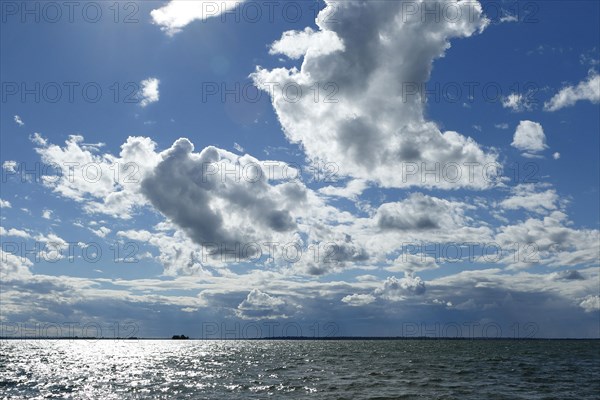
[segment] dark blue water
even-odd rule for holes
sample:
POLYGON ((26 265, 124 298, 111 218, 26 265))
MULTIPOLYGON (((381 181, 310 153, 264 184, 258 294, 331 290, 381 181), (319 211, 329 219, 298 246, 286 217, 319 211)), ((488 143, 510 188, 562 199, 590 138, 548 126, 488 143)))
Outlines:
POLYGON ((598 399, 600 391, 600 341, 462 341, 440 340, 374 341, 162 341, 9 340, 1 342, 0 359, 0 398, 20 399, 41 398, 104 399, 176 398, 183 399, 309 398, 326 399, 598 399))

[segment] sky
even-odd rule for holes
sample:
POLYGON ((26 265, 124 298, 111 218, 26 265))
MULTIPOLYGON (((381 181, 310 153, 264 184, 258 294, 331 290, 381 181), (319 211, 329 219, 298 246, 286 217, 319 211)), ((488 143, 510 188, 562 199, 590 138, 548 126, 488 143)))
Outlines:
POLYGON ((600 337, 600 156, 600 3, 589 1, 329 1, 173 1, 2 2, 0 32, 0 162, 2 169, 0 196, 1 275, 0 286, 0 336, 168 337, 182 333, 196 338, 296 336, 600 337))

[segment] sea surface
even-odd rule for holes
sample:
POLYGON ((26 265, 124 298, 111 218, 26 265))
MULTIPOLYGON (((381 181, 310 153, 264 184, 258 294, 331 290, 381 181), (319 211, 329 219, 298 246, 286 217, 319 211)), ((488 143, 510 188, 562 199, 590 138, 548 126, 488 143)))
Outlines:
POLYGON ((0 342, 0 398, 13 399, 57 398, 74 399, 264 399, 268 398, 369 399, 598 399, 600 395, 600 341, 543 341, 477 340, 473 341, 427 340, 359 341, 355 340, 301 341, 273 340, 269 341, 71 340, 5 340, 0 342))

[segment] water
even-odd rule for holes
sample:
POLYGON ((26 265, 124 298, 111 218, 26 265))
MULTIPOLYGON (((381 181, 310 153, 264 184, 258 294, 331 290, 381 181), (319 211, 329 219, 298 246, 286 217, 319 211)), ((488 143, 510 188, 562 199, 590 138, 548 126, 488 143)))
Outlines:
POLYGON ((597 399, 600 392, 600 341, 451 341, 441 340, 373 341, 134 341, 35 340, 11 340, 0 342, 0 398, 20 399, 43 398, 106 399, 170 398, 187 399, 307 398, 324 399, 572 399, 597 399))

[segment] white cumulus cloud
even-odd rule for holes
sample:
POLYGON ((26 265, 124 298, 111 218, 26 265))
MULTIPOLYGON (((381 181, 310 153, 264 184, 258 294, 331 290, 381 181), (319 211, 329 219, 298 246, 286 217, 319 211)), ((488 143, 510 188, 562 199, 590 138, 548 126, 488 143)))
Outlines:
POLYGON ((233 9, 245 0, 221 0, 217 1, 209 0, 171 0, 168 4, 160 8, 152 10, 150 14, 154 23, 158 25, 169 35, 173 35, 181 30, 190 23, 196 20, 204 21, 205 19, 216 17, 228 11, 233 9))
POLYGON ((152 103, 159 101, 159 85, 160 81, 156 78, 149 78, 140 82, 140 91, 139 95, 140 99, 140 104, 143 108, 152 103))
POLYGON ((348 295, 344 297, 343 297, 341 301, 351 306, 361 306, 369 304, 375 301, 376 299, 373 295, 369 294, 351 294, 353 295, 348 295))
POLYGON ((354 179, 350 181, 345 185, 341 187, 337 186, 332 186, 330 185, 319 189, 319 192, 327 196, 340 197, 356 200, 367 187, 368 187, 368 183, 366 181, 359 179, 354 179))
POLYGON ((527 120, 525 120, 520 122, 515 132, 511 145, 527 154, 534 154, 542 151, 548 147, 546 144, 546 137, 542 125, 539 123, 527 120))
POLYGON ((30 238, 31 236, 27 231, 11 228, 7 230, 4 227, 0 226, 0 236, 8 236, 26 238, 30 238))
POLYGON ((520 112, 533 109, 533 106, 529 95, 524 95, 516 93, 513 93, 508 96, 502 99, 502 104, 504 108, 508 108, 516 112, 520 112))
POLYGON ((557 205, 559 197, 554 189, 550 189, 543 191, 538 191, 538 187, 533 184, 520 184, 511 189, 511 196, 501 201, 500 206, 506 209, 515 210, 521 208, 538 213, 543 214, 558 208, 557 205))
POLYGON ((385 300, 394 301, 400 301, 412 296, 424 294, 426 290, 425 283, 420 277, 407 274, 406 273, 404 278, 399 279, 393 276, 386 279, 381 287, 375 290, 375 294, 385 300))
POLYGON ((581 82, 575 86, 567 86, 561 89, 557 94, 544 104, 544 110, 550 112, 559 110, 566 107, 572 106, 579 101, 587 100, 595 104, 600 103, 600 74, 595 74, 590 76, 587 80, 581 82))
POLYGON ((468 37, 482 31, 490 21, 483 16, 479 2, 452 1, 454 6, 461 9, 462 17, 454 21, 422 21, 420 15, 405 15, 401 1, 327 1, 327 6, 317 17, 318 31, 307 30, 286 33, 270 47, 272 53, 278 52, 296 58, 304 51, 301 69, 292 68, 258 69, 252 75, 255 85, 269 93, 280 122, 289 141, 301 144, 308 157, 320 159, 337 164, 340 175, 372 181, 386 187, 430 186, 450 189, 460 187, 485 188, 491 186, 490 181, 482 178, 481 167, 497 161, 496 153, 485 150, 472 139, 453 131, 441 131, 437 125, 425 118, 425 103, 420 90, 429 79, 434 60, 445 55, 452 39, 468 37), (472 163, 476 165, 475 180, 465 173, 456 181, 443 180, 423 182, 418 171, 434 167, 437 163, 443 165, 472 163), (409 162, 418 172, 406 179, 399 171, 409 162), (333 10, 336 16, 335 21, 326 18, 333 10), (291 92, 304 94, 290 99, 291 92))
POLYGON ((154 151, 156 144, 148 138, 134 137, 129 137, 121 147, 119 157, 111 154, 97 154, 96 147, 85 145, 83 136, 71 135, 65 143, 64 147, 49 143, 39 135, 39 140, 33 140, 37 146, 35 150, 40 156, 44 163, 59 166, 58 173, 43 179, 43 184, 62 196, 83 203, 85 211, 92 213, 102 213, 129 219, 134 208, 147 204, 146 199, 140 194, 140 183, 147 172, 159 162, 160 156, 154 151))
POLYGON ((598 295, 590 295, 583 299, 580 303, 580 307, 581 307, 587 312, 600 311, 600 296, 598 295))
POLYGON ((253 289, 247 296, 245 300, 240 303, 236 311, 236 314, 243 319, 264 319, 283 318, 287 317, 285 314, 285 302, 279 298, 272 296, 257 289, 253 289))
POLYGON ((282 54, 292 59, 298 59, 310 53, 314 56, 320 56, 329 54, 344 49, 344 45, 335 32, 329 31, 319 31, 315 32, 312 28, 308 27, 303 31, 290 31, 284 32, 281 39, 272 44, 269 53, 273 55, 278 54, 282 54))

